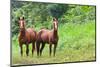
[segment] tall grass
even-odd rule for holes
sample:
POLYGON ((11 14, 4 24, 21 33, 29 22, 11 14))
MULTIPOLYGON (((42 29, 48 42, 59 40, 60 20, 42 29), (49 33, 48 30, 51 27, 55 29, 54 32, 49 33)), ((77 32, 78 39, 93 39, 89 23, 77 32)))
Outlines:
MULTIPOLYGON (((15 64, 34 64, 49 63, 53 63, 68 62, 83 61, 88 61, 95 60, 95 32, 96 34, 95 29, 95 22, 90 22, 86 23, 82 23, 80 24, 74 23, 67 23, 63 25, 64 24, 60 24, 58 30, 59 39, 57 48, 56 55, 55 57, 51 56, 50 58, 49 53, 49 47, 47 43, 43 51, 43 55, 41 57, 37 57, 36 52, 36 50, 33 57, 32 57, 31 53, 31 48, 32 50, 31 45, 32 47, 31 43, 29 47, 30 48, 29 57, 26 56, 26 51, 25 53, 26 48, 24 44, 23 49, 24 47, 23 51, 24 49, 24 55, 22 58, 20 55, 20 51, 18 43, 18 38, 17 40, 18 36, 17 35, 12 38, 12 63, 15 64)), ((37 28, 38 30, 38 27, 37 28)))

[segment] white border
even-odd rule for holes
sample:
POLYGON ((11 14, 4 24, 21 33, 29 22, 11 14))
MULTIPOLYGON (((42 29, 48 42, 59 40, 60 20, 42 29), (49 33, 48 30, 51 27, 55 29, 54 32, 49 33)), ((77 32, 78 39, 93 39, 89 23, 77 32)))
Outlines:
MULTIPOLYGON (((2 0, 0 3, 0 67, 9 67, 10 63, 10 0, 2 0)), ((34 1, 49 2, 62 3, 77 4, 92 5, 96 5, 97 7, 97 60, 96 62, 92 62, 80 63, 75 63, 61 64, 46 65, 38 65, 42 67, 48 67, 46 66, 51 67, 53 67, 51 66, 58 67, 56 66, 61 67, 76 67, 74 66, 81 67, 79 66, 84 67, 95 67, 99 66, 100 62, 100 29, 99 31, 100 27, 100 0, 31 0, 29 1, 34 1)))
POLYGON ((32 1, 45 2, 49 2, 62 3, 74 4, 78 4, 89 5, 96 5, 96 4, 95 0, 20 0, 23 1, 32 1))

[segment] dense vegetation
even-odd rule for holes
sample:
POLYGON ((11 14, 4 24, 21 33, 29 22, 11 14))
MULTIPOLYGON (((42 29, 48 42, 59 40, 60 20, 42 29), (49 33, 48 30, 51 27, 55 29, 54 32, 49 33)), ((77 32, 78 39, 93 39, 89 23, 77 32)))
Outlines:
MULTIPOLYGON (((39 63, 37 64, 44 63, 54 63, 65 62, 82 61, 86 61, 95 60, 95 22, 95 6, 79 5, 73 5, 61 4, 57 4, 53 3, 53 4, 48 3, 44 3, 28 2, 21 2, 12 0, 11 5, 12 5, 11 14, 11 23, 12 41, 12 60, 14 64, 34 64, 39 63), (18 17, 19 17, 24 15, 26 23, 26 28, 30 27, 34 28, 37 32, 43 27, 50 29, 52 29, 52 18, 54 17, 58 18, 59 22, 58 31, 59 36, 59 40, 57 50, 57 56, 55 57, 49 57, 48 45, 47 44, 43 52, 43 56, 37 59, 36 52, 32 58, 31 55, 31 51, 30 52, 30 56, 28 57, 26 57, 26 54, 22 59, 20 56, 18 42, 18 36, 19 30, 18 21, 18 17)), ((30 44, 30 48, 31 50, 31 45, 30 44)), ((25 52, 25 47, 24 50, 25 52)))
POLYGON ((26 23, 26 27, 36 27, 34 28, 38 27, 36 28, 43 26, 45 26, 47 28, 51 28, 52 24, 51 25, 52 19, 52 17, 55 17, 59 19, 59 26, 60 24, 69 23, 85 23, 89 21, 95 21, 95 7, 93 6, 88 6, 74 5, 58 4, 54 4, 40 3, 36 4, 38 3, 26 2, 12 1, 12 10, 11 8, 12 12, 11 14, 12 16, 12 31, 13 35, 16 34, 18 34, 18 17, 23 16, 25 17, 26 23))

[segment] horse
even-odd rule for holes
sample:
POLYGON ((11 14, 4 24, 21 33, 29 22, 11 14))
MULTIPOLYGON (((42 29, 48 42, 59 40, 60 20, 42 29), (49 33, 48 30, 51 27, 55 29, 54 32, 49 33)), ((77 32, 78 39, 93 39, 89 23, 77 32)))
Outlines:
POLYGON ((29 51, 29 44, 32 43, 32 57, 35 49, 36 35, 36 31, 35 30, 31 28, 27 28, 26 30, 25 26, 25 22, 24 17, 20 17, 18 22, 19 24, 19 34, 18 38, 19 44, 21 50, 20 51, 22 57, 23 55, 23 47, 22 47, 24 43, 26 46, 26 54, 28 57, 29 51))
POLYGON ((37 51, 37 56, 41 56, 42 54, 42 52, 44 48, 46 43, 49 44, 49 53, 51 57, 52 49, 52 45, 54 45, 53 57, 54 56, 55 56, 57 44, 59 39, 58 34, 58 20, 55 18, 53 18, 53 28, 54 29, 50 30, 44 28, 39 31, 37 35, 36 45, 37 51))

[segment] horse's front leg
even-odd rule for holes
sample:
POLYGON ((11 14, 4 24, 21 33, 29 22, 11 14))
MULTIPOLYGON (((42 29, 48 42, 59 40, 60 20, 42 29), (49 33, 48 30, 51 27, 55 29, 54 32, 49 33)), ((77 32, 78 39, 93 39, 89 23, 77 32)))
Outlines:
POLYGON ((54 44, 54 56, 55 56, 57 44, 54 44))
POLYGON ((52 48, 52 44, 50 44, 49 47, 49 53, 51 57, 52 48))
POLYGON ((32 56, 33 56, 35 48, 35 42, 33 42, 32 45, 32 56))
POLYGON ((26 44, 26 55, 29 56, 29 46, 30 45, 26 44))
POLYGON ((37 54, 37 56, 39 56, 40 50, 40 42, 36 42, 37 54))

